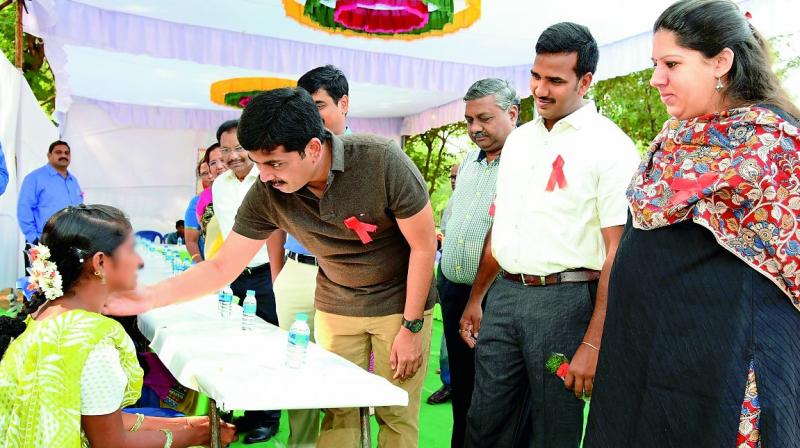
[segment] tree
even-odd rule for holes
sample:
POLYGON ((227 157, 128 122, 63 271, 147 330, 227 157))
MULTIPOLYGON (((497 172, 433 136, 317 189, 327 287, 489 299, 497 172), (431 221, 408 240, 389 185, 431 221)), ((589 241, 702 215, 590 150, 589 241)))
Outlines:
MULTIPOLYGON (((23 74, 44 111, 49 115, 53 113, 55 105, 55 83, 53 74, 44 54, 44 45, 40 38, 24 33, 23 38, 23 74)), ((15 35, 16 9, 12 3, 0 11, 0 49, 13 65, 15 58, 15 35)))
POLYGON ((626 75, 600 81, 594 84, 589 93, 594 100, 601 113, 616 123, 635 143, 641 151, 645 150, 669 117, 656 89, 650 86, 649 82, 654 69, 647 69, 626 75))
POLYGON ((428 192, 431 197, 434 214, 438 219, 449 197, 449 170, 456 161, 457 156, 449 146, 455 138, 466 134, 466 126, 464 122, 458 122, 430 130, 422 134, 409 137, 405 140, 404 150, 419 169, 428 186, 428 192))

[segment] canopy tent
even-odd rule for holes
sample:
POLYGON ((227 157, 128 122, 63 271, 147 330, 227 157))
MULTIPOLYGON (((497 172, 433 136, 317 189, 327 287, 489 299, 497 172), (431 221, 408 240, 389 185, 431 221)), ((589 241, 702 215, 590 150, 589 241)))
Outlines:
MULTIPOLYGON (((351 110, 347 123, 353 130, 390 136, 411 135, 463 119, 463 94, 470 84, 481 78, 498 77, 509 80, 523 97, 528 95, 529 72, 537 36, 550 24, 567 20, 588 25, 600 45, 600 61, 595 80, 612 77, 649 67, 652 22, 672 0, 634 1, 630 0, 576 1, 566 8, 518 0, 453 0, 453 8, 461 18, 457 28, 431 37, 389 38, 341 33, 314 26, 300 14, 306 0, 222 0, 198 2, 190 0, 27 0, 26 31, 44 39, 47 57, 57 79, 56 119, 61 123, 60 134, 73 145, 73 170, 85 190, 87 201, 115 204, 129 213, 136 228, 170 229, 194 192, 195 181, 193 173, 197 147, 211 144, 218 123, 238 116, 240 111, 212 102, 209 87, 218 80, 242 77, 267 77, 295 79, 311 68, 326 64, 338 65, 350 81, 351 110)), ((771 36, 797 30, 788 11, 793 10, 790 0, 749 0, 741 2, 742 10, 751 11, 754 24, 771 36)), ((308 0, 330 5, 336 0, 308 0)))
POLYGON ((6 57, 0 53, 0 144, 4 153, 9 174, 9 183, 6 190, 0 197, 0 235, 4 235, 0 240, 0 289, 14 285, 15 280, 23 275, 21 254, 24 247, 24 241, 18 226, 16 216, 17 192, 25 174, 46 163, 46 154, 49 144, 58 138, 58 130, 50 121, 42 109, 20 71, 11 65, 6 57))

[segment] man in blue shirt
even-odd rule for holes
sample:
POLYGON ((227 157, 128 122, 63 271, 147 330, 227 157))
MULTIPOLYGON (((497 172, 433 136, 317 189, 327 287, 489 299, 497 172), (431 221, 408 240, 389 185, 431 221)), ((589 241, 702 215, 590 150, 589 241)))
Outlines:
POLYGON ((70 205, 78 205, 84 202, 83 193, 77 180, 67 169, 71 160, 71 151, 69 146, 66 142, 58 140, 51 144, 48 151, 48 163, 42 167, 33 171, 24 178, 19 194, 17 210, 18 223, 28 243, 35 244, 38 240, 47 221, 53 214, 70 205))
POLYGON ((8 183, 9 177, 2 148, 2 144, 0 144, 0 195, 2 195, 6 189, 8 183))

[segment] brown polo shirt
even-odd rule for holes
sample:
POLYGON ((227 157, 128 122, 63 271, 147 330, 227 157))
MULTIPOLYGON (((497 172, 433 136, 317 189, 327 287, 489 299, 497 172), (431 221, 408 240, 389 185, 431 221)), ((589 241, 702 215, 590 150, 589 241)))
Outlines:
MULTIPOLYGON (((318 198, 305 187, 293 193, 283 193, 260 181, 256 182, 247 194, 237 213, 233 231, 248 238, 264 240, 276 229, 283 229, 292 235, 319 260, 315 303, 316 308, 324 312, 346 316, 371 317, 404 313, 410 248, 395 220, 409 218, 422 210, 429 200, 426 184, 417 168, 393 140, 370 135, 349 135, 338 137, 329 134, 332 144, 332 163, 327 189, 322 198, 318 198), (359 221, 377 226, 377 231, 370 233, 373 241, 364 245, 354 230, 345 227, 345 219, 355 216, 359 221)), ((432 280, 425 309, 431 309, 437 296, 432 280)))

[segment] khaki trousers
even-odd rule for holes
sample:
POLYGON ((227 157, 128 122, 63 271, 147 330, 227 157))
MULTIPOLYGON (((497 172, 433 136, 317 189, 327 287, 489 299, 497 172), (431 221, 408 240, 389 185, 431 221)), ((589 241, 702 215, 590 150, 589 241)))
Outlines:
MULTIPOLYGON (((425 312, 422 334, 423 365, 411 379, 402 383, 392 379, 394 372, 391 368, 390 359, 392 344, 402 324, 402 314, 397 314, 379 317, 351 317, 337 315, 316 311, 316 341, 321 347, 345 358, 366 370, 369 363, 370 352, 374 352, 375 364, 375 374, 379 375, 407 392, 409 396, 409 406, 376 407, 375 413, 379 426, 378 442, 380 448, 417 448, 419 438, 419 415, 422 386, 427 372, 432 328, 432 315, 430 310, 425 312)), ((359 409, 327 409, 323 419, 321 432, 317 446, 323 448, 346 448, 358 446, 360 434, 359 409)))

